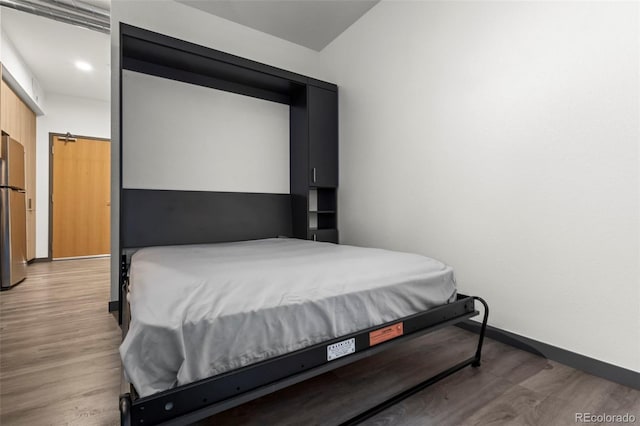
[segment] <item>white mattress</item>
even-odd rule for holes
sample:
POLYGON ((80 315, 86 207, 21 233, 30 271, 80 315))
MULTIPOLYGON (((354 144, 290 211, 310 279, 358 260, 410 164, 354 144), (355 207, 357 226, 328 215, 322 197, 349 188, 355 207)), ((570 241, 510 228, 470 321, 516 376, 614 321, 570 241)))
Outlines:
POLYGON ((120 350, 127 377, 142 397, 309 346, 410 315, 455 300, 456 291, 453 270, 439 261, 418 255, 375 249, 283 238, 219 244, 144 248, 133 255, 130 270, 130 288, 131 324, 120 350))

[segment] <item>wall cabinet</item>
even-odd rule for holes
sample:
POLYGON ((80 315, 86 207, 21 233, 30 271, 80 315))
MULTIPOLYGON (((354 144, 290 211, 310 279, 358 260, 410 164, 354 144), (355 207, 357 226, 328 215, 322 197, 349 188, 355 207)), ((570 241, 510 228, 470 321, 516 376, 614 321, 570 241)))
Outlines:
POLYGON ((35 247, 36 243, 35 232, 36 216, 35 195, 36 169, 35 165, 36 155, 36 115, 2 79, 0 89, 0 127, 2 131, 8 134, 23 145, 25 150, 25 186, 27 241, 27 260, 35 259, 35 247))
POLYGON ((338 93, 334 91, 309 85, 308 90, 309 130, 309 163, 310 167, 309 180, 309 185, 313 187, 338 187, 338 93))
POLYGON ((290 153, 291 163, 290 172, 291 191, 293 202, 293 229, 295 237, 330 242, 338 243, 337 214, 338 161, 338 94, 336 86, 324 87, 308 84, 293 94, 291 105, 291 142, 290 153))

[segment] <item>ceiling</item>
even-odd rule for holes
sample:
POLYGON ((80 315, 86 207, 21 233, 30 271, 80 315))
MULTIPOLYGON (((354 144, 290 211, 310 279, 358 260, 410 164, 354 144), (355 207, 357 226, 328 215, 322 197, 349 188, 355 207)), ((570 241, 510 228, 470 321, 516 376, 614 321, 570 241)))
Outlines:
MULTIPOLYGON (((110 39, 109 35, 63 23, 46 18, 2 7, 1 20, 2 29, 6 34, 40 83, 45 93, 56 93, 106 101, 110 100, 110 39), (77 60, 82 60, 90 63, 93 67, 93 71, 86 73, 77 69, 73 63, 77 60)), ((97 0, 94 4, 105 3, 97 0)))
POLYGON ((320 51, 375 5, 380 0, 175 0, 203 11, 252 28, 315 50, 320 51))
POLYGON ((111 2, 111 0, 83 0, 79 1, 75 0, 60 0, 62 1, 73 5, 79 3, 92 6, 101 9, 106 10, 110 10, 111 2))
MULTIPOLYGON (((110 100, 110 39, 108 35, 8 8, 3 6, 0 25, 38 80, 45 93, 56 93, 106 101, 110 100), (73 63, 77 60, 83 60, 93 65, 93 71, 88 73, 78 70, 73 63)), ((380 0, 176 0, 179 2, 206 12, 315 50, 321 50, 376 4, 380 0)), ((110 9, 111 0, 82 0, 81 3, 102 9, 110 9)), ((77 0, 61 0, 66 3, 74 4, 77 0)))

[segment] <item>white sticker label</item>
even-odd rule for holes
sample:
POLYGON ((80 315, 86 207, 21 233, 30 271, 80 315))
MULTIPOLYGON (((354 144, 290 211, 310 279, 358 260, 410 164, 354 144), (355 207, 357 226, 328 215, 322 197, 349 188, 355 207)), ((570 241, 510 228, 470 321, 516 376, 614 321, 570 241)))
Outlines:
POLYGON ((355 352, 355 337, 350 339, 346 340, 333 344, 327 346, 327 360, 331 361, 336 359, 350 354, 355 352))

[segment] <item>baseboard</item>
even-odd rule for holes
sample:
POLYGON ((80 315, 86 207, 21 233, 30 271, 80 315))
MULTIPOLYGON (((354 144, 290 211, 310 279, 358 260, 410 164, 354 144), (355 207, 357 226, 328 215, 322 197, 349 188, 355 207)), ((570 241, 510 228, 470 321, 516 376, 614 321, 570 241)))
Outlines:
POLYGON ((43 258, 35 258, 28 261, 27 260, 27 264, 39 263, 46 262, 50 262, 52 258, 46 257, 43 258))
POLYGON ((108 311, 111 312, 117 312, 119 309, 119 302, 117 301, 109 301, 108 307, 108 311))
MULTIPOLYGON (((585 372, 623 385, 640 390, 640 373, 617 366, 582 355, 544 343, 513 333, 491 326, 487 326, 486 336, 500 342, 514 347, 566 365, 585 372)), ((460 328, 477 333, 480 331, 480 323, 468 320, 460 323, 456 324, 460 328)))

